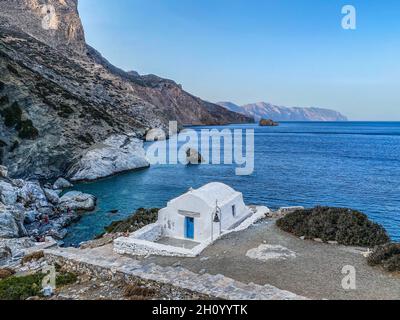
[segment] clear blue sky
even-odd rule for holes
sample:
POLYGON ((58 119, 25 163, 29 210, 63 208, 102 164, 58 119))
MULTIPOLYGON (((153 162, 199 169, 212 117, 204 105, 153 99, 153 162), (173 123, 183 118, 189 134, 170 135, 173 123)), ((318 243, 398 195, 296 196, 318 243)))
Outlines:
POLYGON ((302 106, 318 106, 332 108, 342 112, 354 120, 400 120, 400 1, 396 0, 161 0, 80 0, 79 7, 86 33, 87 42, 98 50, 114 64, 126 70, 135 70, 143 74, 153 73, 180 82, 186 90, 209 101, 230 101, 240 104, 265 101, 281 105, 302 106), (346 4, 353 4, 357 10, 357 31, 343 30, 341 26, 341 7, 346 4))

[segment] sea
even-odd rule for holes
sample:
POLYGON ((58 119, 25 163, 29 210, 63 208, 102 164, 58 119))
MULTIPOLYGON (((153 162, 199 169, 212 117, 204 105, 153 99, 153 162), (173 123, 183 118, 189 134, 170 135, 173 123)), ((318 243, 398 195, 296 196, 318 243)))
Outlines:
POLYGON ((211 127, 196 127, 191 129, 199 131, 203 129, 253 129, 255 133, 254 139, 255 165, 253 174, 246 176, 236 176, 236 165, 209 165, 189 166, 181 164, 154 165, 147 169, 125 173, 91 183, 77 184, 74 189, 95 195, 99 199, 96 211, 85 214, 79 222, 69 227, 68 234, 65 240, 65 246, 76 246, 101 234, 111 222, 123 219, 131 215, 139 208, 164 208, 168 201, 186 192, 191 188, 197 188, 210 182, 223 182, 243 193, 246 204, 264 205, 274 209, 285 206, 303 206, 309 208, 317 206, 330 206, 352 208, 367 214, 370 219, 384 226, 394 241, 400 241, 400 122, 283 122, 277 127, 260 127, 254 124, 211 127))

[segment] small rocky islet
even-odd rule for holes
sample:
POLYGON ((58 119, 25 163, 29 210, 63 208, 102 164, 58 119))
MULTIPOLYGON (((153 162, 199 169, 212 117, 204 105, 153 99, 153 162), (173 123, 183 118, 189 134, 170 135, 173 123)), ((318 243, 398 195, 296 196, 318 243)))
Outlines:
POLYGON ((259 122, 259 126, 264 127, 275 127, 279 126, 279 123, 274 121, 271 119, 261 119, 259 122))

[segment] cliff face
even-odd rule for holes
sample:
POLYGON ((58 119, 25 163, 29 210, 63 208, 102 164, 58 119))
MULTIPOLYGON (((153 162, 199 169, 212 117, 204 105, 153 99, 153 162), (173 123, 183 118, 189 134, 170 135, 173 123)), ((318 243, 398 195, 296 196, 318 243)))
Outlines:
POLYGON ((104 147, 104 142, 111 136, 119 135, 142 138, 150 128, 166 128, 169 120, 176 120, 181 124, 203 124, 207 125, 251 121, 245 116, 230 112, 223 108, 203 101, 187 93, 175 82, 154 76, 141 76, 136 73, 127 73, 111 65, 94 50, 86 45, 83 30, 77 10, 77 0, 1 0, 0 5, 0 163, 9 167, 11 176, 18 177, 54 178, 63 175, 78 163, 93 148, 104 147))
POLYGON ((183 125, 217 125, 231 123, 243 123, 252 122, 252 119, 242 114, 230 111, 216 104, 210 103, 192 95, 183 90, 182 86, 172 80, 161 78, 155 75, 140 75, 134 71, 126 72, 113 66, 94 49, 88 46, 88 55, 91 60, 95 61, 113 75, 120 77, 131 84, 134 89, 136 94, 142 99, 157 107, 157 112, 162 112, 166 119, 176 121, 183 125))
POLYGON ((347 117, 336 111, 322 108, 313 108, 290 107, 278 106, 263 102, 239 106, 229 102, 220 102, 218 104, 229 110, 240 113, 253 118, 257 121, 263 118, 268 119, 272 119, 275 121, 348 121, 347 117))
POLYGON ((62 49, 71 49, 82 54, 86 54, 86 46, 83 27, 80 20, 77 7, 78 0, 5 0, 0 3, 1 9, 0 16, 0 20, 4 26, 16 27, 27 33, 33 37, 55 48, 62 49))

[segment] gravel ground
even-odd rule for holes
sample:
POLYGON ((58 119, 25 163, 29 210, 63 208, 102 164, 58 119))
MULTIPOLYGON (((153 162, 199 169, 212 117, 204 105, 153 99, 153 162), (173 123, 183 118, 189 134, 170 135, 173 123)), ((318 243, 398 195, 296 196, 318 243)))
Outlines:
POLYGON ((153 262, 162 266, 175 265, 180 265, 196 273, 222 274, 245 283, 251 282, 262 285, 268 284, 312 299, 347 300, 365 299, 370 300, 393 299, 400 300, 400 276, 386 273, 380 269, 369 267, 363 254, 364 249, 318 243, 313 241, 303 241, 278 229, 275 224, 275 220, 266 220, 244 231, 227 235, 206 250, 197 258, 180 258, 150 257, 145 259, 149 262, 153 262), (265 261, 255 260, 246 256, 247 252, 260 246, 286 249, 297 256, 284 259, 272 259, 265 261), (343 290, 342 281, 345 276, 342 272, 343 267, 348 265, 355 266, 357 290, 343 290))

